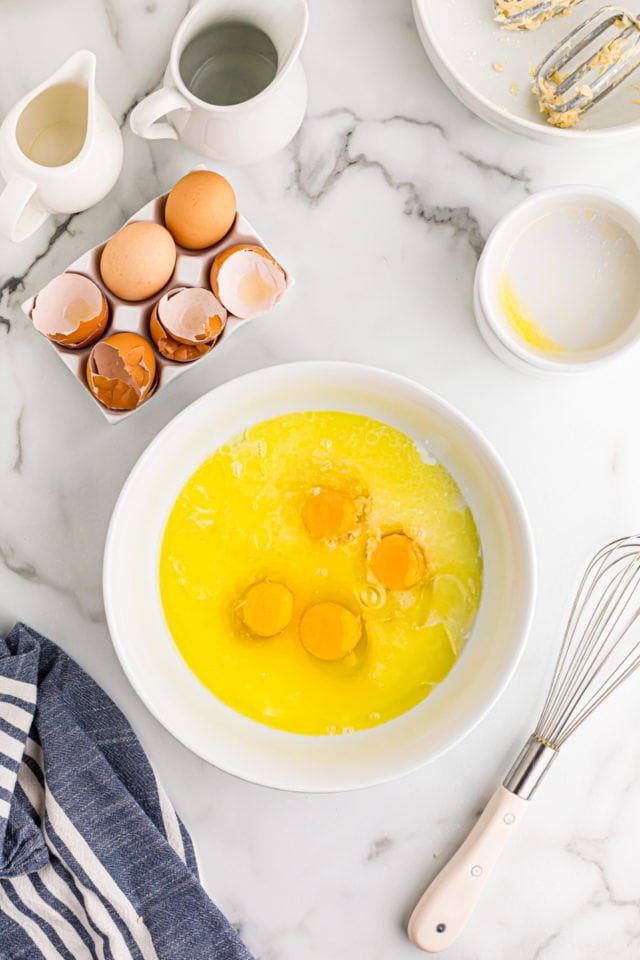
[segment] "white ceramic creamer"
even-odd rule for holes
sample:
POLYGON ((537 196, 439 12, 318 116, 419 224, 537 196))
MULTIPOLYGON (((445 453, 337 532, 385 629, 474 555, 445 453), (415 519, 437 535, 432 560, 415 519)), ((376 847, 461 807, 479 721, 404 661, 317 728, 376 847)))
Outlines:
POLYGON ((115 184, 121 170, 123 154, 122 136, 118 126, 95 90, 95 55, 87 49, 77 52, 47 80, 20 100, 9 112, 0 128, 0 173, 7 183, 0 197, 0 233, 14 241, 20 241, 32 234, 53 213, 74 213, 89 208, 103 198, 115 184))
POLYGON ((200 0, 181 23, 174 38, 163 85, 138 104, 131 114, 130 124, 134 133, 147 139, 175 138, 194 151, 215 161, 238 164, 255 163, 283 148, 293 137, 302 123, 307 104, 307 84, 299 56, 308 26, 308 10, 306 0, 211 0, 200 0), (274 53, 273 76, 263 88, 254 93, 248 83, 246 99, 229 102, 222 86, 220 98, 216 98, 214 84, 206 98, 202 94, 202 71, 211 70, 210 76, 215 84, 216 55, 215 51, 216 27, 222 31, 231 26, 247 33, 246 49, 237 52, 238 59, 250 53, 251 33, 261 34, 274 53), (202 60, 194 63, 194 57, 202 60))

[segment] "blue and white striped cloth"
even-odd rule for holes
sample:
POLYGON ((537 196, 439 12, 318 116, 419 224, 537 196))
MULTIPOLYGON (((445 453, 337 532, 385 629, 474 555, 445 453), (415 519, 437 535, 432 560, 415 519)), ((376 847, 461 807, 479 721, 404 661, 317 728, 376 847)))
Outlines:
POLYGON ((141 746, 121 712, 80 667, 51 642, 20 623, 0 643, 0 960, 243 960, 252 960, 241 940, 201 887, 191 840, 158 781, 141 746))

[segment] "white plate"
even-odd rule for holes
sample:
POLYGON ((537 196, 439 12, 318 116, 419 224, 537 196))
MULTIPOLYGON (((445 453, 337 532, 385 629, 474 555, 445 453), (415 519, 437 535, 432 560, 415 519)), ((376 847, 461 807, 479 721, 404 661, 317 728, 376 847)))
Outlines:
POLYGON ((640 82, 640 71, 622 84, 621 88, 589 111, 576 128, 565 130, 552 127, 538 109, 537 100, 530 94, 531 80, 529 70, 536 67, 551 48, 572 29, 605 4, 603 0, 583 0, 569 16, 550 20, 534 31, 506 31, 493 21, 493 0, 412 0, 415 18, 422 42, 437 72, 456 96, 476 114, 501 129, 526 135, 538 141, 610 142, 635 138, 640 135, 640 104, 633 101, 640 99, 640 91, 632 89, 632 84, 640 82), (497 63, 505 68, 497 73, 492 66, 497 63), (510 92, 512 84, 517 84, 517 95, 510 92))
POLYGON ((104 564, 105 609, 115 648, 129 679, 148 708, 182 743, 211 763, 242 778, 278 788, 318 792, 357 788, 398 777, 428 762, 459 741, 488 711, 510 678, 523 649, 530 622, 535 592, 534 556, 529 525, 520 497, 500 460, 478 431, 449 405, 419 385, 388 372, 348 363, 312 362, 274 367, 248 374, 213 390, 179 414, 152 442, 133 469, 116 504, 107 539, 104 564), (230 437, 255 422, 284 413, 313 409, 338 409, 367 415, 388 422, 429 445, 458 481, 474 513, 483 546, 485 568, 483 598, 471 638, 451 674, 427 700, 399 718, 371 730, 334 737, 307 737, 276 731, 237 714, 205 689, 188 669, 173 642, 163 616, 158 583, 159 550, 166 520, 181 487, 203 460, 230 437))

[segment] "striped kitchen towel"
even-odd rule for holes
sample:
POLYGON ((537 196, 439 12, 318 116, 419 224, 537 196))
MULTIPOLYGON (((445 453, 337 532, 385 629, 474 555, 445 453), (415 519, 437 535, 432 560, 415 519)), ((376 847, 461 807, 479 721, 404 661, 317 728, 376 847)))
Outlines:
POLYGON ((157 779, 141 746, 122 713, 80 667, 51 642, 20 623, 0 643, 0 960, 252 960, 241 940, 200 886, 192 842, 157 779))

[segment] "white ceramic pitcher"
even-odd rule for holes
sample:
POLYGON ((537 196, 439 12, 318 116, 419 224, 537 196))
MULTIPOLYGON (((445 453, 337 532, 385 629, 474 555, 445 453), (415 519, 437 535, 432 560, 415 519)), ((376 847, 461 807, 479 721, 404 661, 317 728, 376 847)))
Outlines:
POLYGON ((308 10, 306 0, 199 0, 178 28, 173 41, 163 86, 141 101, 132 112, 129 122, 134 133, 147 139, 178 138, 192 150, 213 160, 235 164, 255 163, 284 147, 293 137, 302 123, 307 103, 307 86, 299 55, 308 27, 308 10), (271 82, 259 93, 247 100, 229 105, 216 105, 194 96, 180 72, 181 56, 190 42, 210 25, 242 21, 264 32, 274 45, 277 53, 277 69, 271 82))
POLYGON ((96 92, 95 85, 96 58, 91 51, 83 50, 77 52, 49 78, 14 105, 0 127, 0 173, 7 183, 0 197, 0 233, 17 242, 29 236, 53 213, 74 213, 88 208, 103 198, 115 183, 121 170, 123 154, 122 136, 117 124, 96 92))

